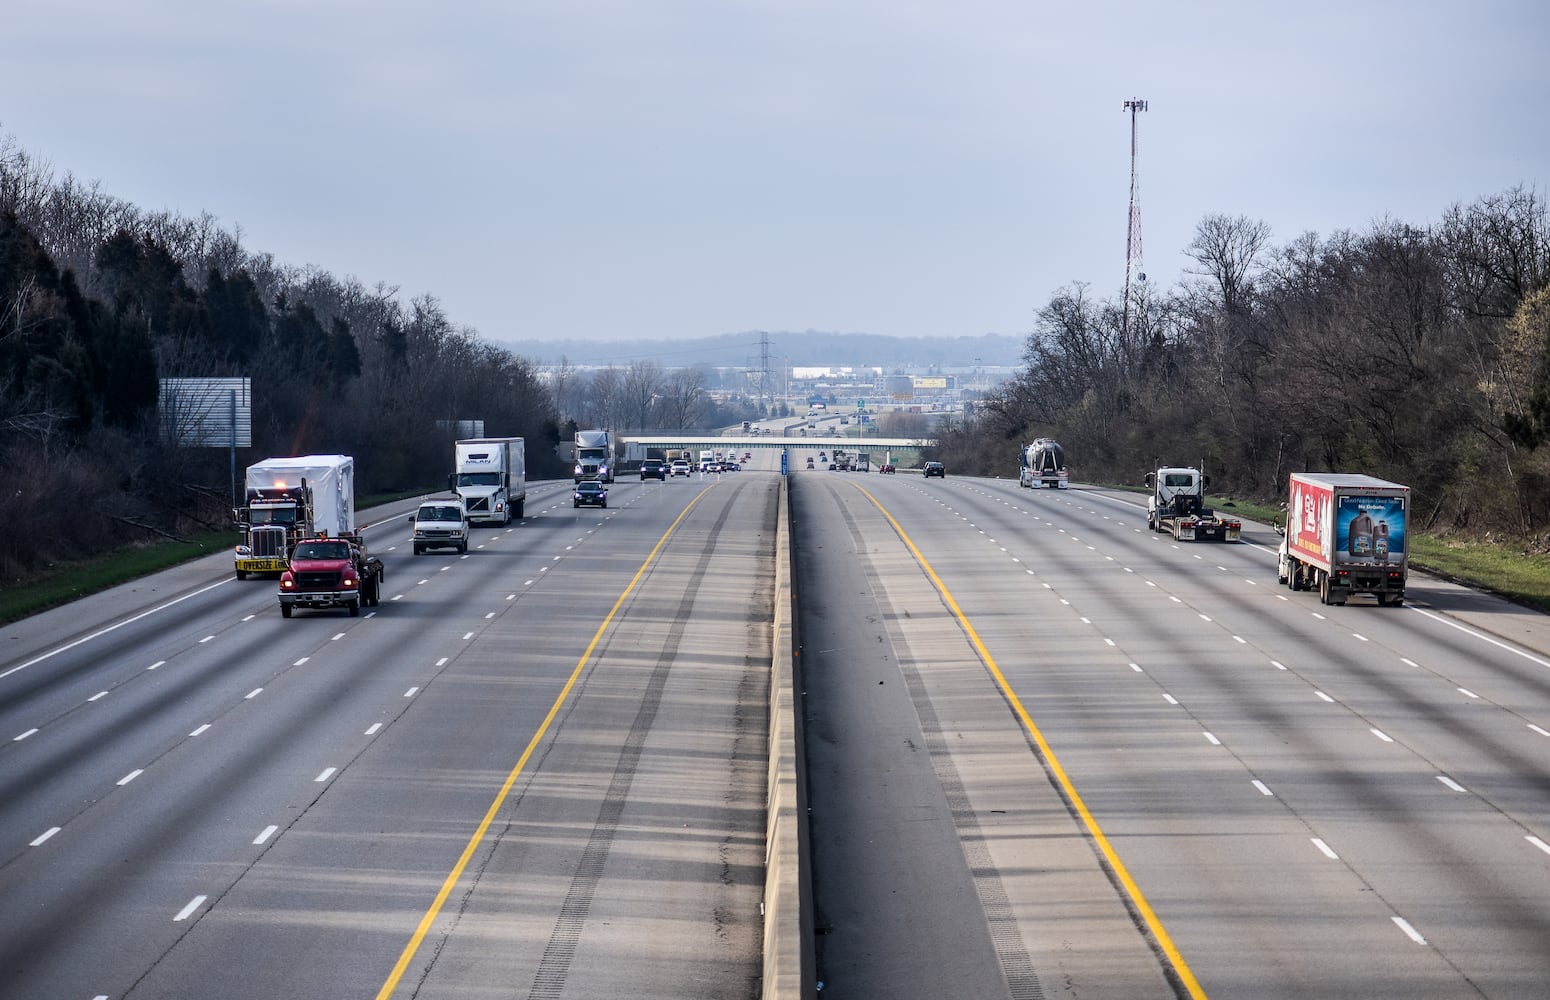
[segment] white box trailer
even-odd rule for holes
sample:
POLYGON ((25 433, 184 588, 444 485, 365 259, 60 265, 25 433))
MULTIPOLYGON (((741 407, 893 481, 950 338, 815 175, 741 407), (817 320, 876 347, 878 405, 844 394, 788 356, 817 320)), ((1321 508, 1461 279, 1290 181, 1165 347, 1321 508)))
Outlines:
POLYGON ((1351 594, 1373 594, 1379 605, 1399 606, 1403 602, 1408 570, 1407 524, 1410 501, 1410 487, 1360 474, 1317 474, 1295 473, 1290 475, 1286 530, 1279 550, 1278 580, 1293 590, 1317 590, 1323 604, 1343 605, 1351 594))
POLYGON ((525 503, 525 439, 520 437, 466 439, 455 442, 455 471, 449 479, 449 487, 462 498, 470 522, 506 525, 513 518, 523 518, 525 503))

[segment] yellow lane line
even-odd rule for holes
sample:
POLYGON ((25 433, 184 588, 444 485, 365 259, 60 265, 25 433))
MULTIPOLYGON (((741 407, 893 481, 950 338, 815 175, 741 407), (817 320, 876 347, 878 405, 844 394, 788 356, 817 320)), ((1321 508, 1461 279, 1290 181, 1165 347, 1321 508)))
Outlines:
POLYGON ((1206 995, 1187 964, 1096 820, 1090 812, 1050 746, 948 589, 899 523, 877 499, 861 485, 851 483, 871 501, 888 521, 928 575, 980 656, 984 664, 1036 743, 1068 799, 1114 872, 1190 996, 1199 1000, 1206 1000, 1206 995))
POLYGON ((396 962, 387 979, 376 995, 376 1000, 388 1000, 394 992, 429 930, 486 834, 488 829, 527 763, 547 732, 614 618, 678 526, 710 487, 705 487, 686 506, 657 542, 598 628, 559 694, 509 774, 396 962))

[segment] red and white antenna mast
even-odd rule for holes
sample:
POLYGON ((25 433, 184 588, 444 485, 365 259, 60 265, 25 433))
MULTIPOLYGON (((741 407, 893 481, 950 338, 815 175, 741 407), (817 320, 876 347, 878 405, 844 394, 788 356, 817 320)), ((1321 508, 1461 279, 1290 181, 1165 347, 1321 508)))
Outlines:
POLYGON ((1148 102, 1139 98, 1123 101, 1123 109, 1129 113, 1131 118, 1131 163, 1129 209, 1127 240, 1127 263, 1122 308, 1122 331, 1128 336, 1131 304, 1131 287, 1133 281, 1138 284, 1144 281, 1141 221, 1138 200, 1137 157, 1137 113, 1148 110, 1148 102))

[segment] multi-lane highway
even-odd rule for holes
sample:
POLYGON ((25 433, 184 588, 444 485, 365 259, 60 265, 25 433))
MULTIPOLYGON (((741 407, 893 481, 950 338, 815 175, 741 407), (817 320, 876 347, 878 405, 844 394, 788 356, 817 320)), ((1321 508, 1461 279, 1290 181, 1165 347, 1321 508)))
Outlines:
MULTIPOLYGON (((1007 481, 802 471, 789 478, 799 688, 811 828, 812 946, 823 997, 1542 996, 1550 965, 1550 667, 1543 620, 1446 584, 1416 580, 1405 608, 1330 607, 1276 585, 1271 534, 1251 529, 1244 544, 1178 543, 1148 531, 1134 498, 1098 490, 1026 491, 1007 481)), ((383 604, 354 620, 339 612, 279 617, 272 580, 236 581, 216 556, 0 630, 0 997, 756 997, 760 992, 767 726, 779 476, 750 472, 616 485, 607 510, 573 510, 565 482, 531 486, 528 518, 508 529, 480 529, 468 555, 410 555, 399 509, 381 511, 366 536, 388 565, 383 604)))

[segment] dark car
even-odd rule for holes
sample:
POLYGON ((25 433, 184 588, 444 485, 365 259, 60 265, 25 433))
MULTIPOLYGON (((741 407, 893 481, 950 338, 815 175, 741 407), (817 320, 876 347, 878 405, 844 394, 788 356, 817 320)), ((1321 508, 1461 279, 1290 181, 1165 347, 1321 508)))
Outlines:
POLYGON ((878 468, 878 472, 881 474, 896 474, 896 468, 893 463, 883 463, 878 468))
POLYGON ((607 490, 599 480, 584 480, 576 485, 573 495, 573 507, 578 508, 584 505, 596 506, 607 509, 607 490))
POLYGON ((721 465, 721 472, 735 472, 741 470, 741 465, 735 461, 724 461, 721 465))
POLYGON ((933 461, 926 462, 923 468, 923 476, 945 478, 945 466, 940 462, 933 461))
POLYGON ((652 477, 664 482, 667 475, 667 467, 664 461, 660 459, 652 459, 648 458, 643 461, 640 471, 641 482, 652 477))

